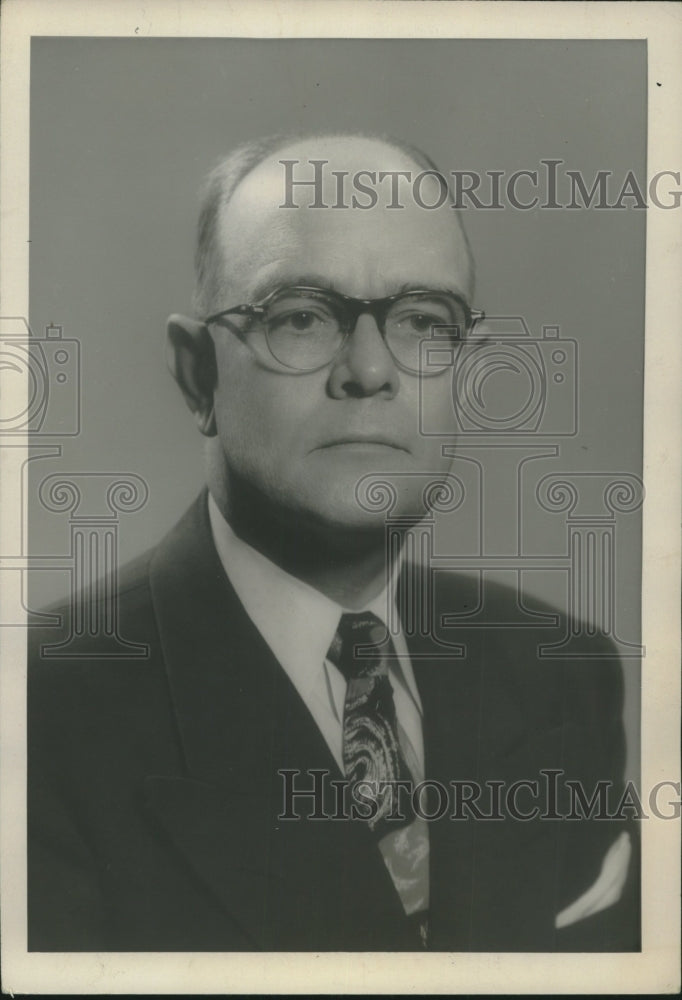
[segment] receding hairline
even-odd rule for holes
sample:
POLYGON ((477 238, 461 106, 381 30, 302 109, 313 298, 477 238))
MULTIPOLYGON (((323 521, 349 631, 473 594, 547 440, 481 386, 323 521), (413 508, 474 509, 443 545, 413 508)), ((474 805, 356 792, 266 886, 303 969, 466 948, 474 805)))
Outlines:
MULTIPOLYGON (((206 315, 216 294, 226 267, 226 262, 221 260, 222 248, 219 238, 219 222, 225 209, 234 197, 243 181, 272 155, 302 144, 338 140, 362 140, 391 149, 402 154, 424 170, 435 172, 445 179, 450 197, 450 203, 453 208, 455 200, 451 184, 432 159, 418 146, 387 133, 372 133, 359 130, 347 131, 324 131, 276 133, 245 142, 221 159, 208 175, 202 189, 195 255, 195 278, 194 307, 198 315, 206 315)), ((475 266, 472 252, 459 210, 455 208, 453 222, 457 226, 463 242, 469 271, 469 283, 473 289, 475 274, 475 266)))

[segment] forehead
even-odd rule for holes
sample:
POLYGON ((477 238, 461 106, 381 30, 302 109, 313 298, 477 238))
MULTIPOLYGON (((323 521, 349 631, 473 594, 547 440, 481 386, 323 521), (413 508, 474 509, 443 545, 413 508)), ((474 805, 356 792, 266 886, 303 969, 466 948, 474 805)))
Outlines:
MULTIPOLYGON (((259 289, 313 274, 343 292, 364 296, 389 294, 404 283, 438 284, 468 294, 470 290, 470 265, 467 246, 456 215, 448 200, 439 209, 426 209, 413 198, 412 180, 425 170, 403 151, 376 140, 341 138, 295 144, 276 151, 243 179, 219 218, 218 233, 225 269, 223 280, 234 294, 248 299, 259 289), (297 185, 287 188, 287 176, 296 180, 312 180, 316 177, 312 160, 328 161, 318 169, 319 185, 297 185), (357 185, 368 185, 377 193, 377 203, 367 208, 370 198, 357 185), (325 207, 311 207, 319 196, 325 207), (389 207, 396 204, 395 184, 401 208, 389 207), (297 161, 287 169, 282 160, 297 161)), ((422 200, 430 205, 438 200, 437 180, 425 177, 421 190, 422 200)))

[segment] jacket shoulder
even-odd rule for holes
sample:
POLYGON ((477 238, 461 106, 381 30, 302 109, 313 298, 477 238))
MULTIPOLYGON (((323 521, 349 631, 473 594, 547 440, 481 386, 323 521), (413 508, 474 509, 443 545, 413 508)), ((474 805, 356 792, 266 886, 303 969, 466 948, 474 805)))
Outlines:
POLYGON ((488 689, 502 691, 511 699, 530 708, 543 706, 549 719, 566 713, 596 726, 603 726, 605 719, 620 719, 624 700, 624 673, 618 650, 611 637, 598 629, 587 629, 563 607, 526 594, 519 588, 463 574, 435 571, 432 623, 439 640, 463 647, 463 663, 474 665, 483 672, 488 689), (581 636, 580 644, 570 645, 568 640, 577 635, 581 636))
POLYGON ((29 657, 33 654, 37 643, 53 645, 64 641, 71 632, 78 632, 95 634, 98 630, 97 626, 101 621, 103 634, 111 631, 111 622, 134 618, 143 620, 151 612, 149 570, 155 549, 150 549, 121 568, 117 574, 117 586, 111 587, 111 579, 98 579, 90 588, 73 591, 71 595, 55 600, 28 620, 28 641, 29 657))

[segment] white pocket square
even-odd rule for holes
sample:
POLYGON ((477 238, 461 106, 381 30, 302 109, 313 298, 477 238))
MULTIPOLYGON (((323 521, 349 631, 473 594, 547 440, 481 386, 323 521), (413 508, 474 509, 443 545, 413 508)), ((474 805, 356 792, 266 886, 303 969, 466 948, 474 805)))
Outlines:
POLYGON ((600 874, 594 884, 581 896, 558 914, 555 919, 555 928, 560 929, 592 915, 616 903, 620 899, 627 875, 632 848, 629 834, 623 832, 608 850, 603 862, 600 874))

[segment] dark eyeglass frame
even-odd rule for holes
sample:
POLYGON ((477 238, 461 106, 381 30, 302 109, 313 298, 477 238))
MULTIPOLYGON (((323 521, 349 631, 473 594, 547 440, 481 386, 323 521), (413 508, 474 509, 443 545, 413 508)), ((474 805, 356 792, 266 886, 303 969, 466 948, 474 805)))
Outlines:
MULTIPOLYGON (((301 292, 320 296, 337 304, 338 312, 346 317, 346 330, 340 325, 343 337, 335 353, 323 364, 304 369, 292 366, 281 360, 273 353, 266 328, 264 332, 269 351, 278 363, 293 372, 312 372, 320 370, 333 362, 343 349, 359 318, 364 313, 369 313, 374 318, 385 346, 398 367, 413 374, 420 374, 419 370, 408 367, 396 357, 386 339, 385 328, 386 317, 393 304, 401 299, 420 295, 429 296, 438 295, 453 298, 462 309, 465 319, 465 328, 462 332, 462 337, 466 336, 476 323, 486 318, 482 310, 472 309, 464 298, 457 293, 440 289, 425 289, 417 288, 376 299, 360 299, 326 288, 302 285, 285 285, 275 289, 258 302, 238 305, 208 316, 202 322, 207 325, 217 323, 222 319, 231 315, 247 316, 252 319, 265 319, 269 302, 284 292, 301 292)), ((244 340, 248 332, 227 323, 227 328, 244 340)), ((440 374, 440 371, 422 374, 440 374)), ((433 326, 448 326, 444 323, 433 326)))

